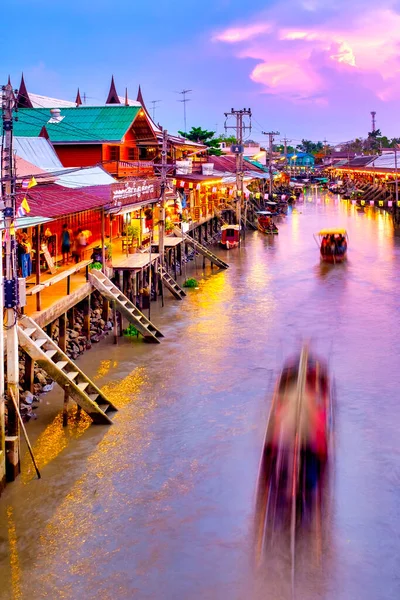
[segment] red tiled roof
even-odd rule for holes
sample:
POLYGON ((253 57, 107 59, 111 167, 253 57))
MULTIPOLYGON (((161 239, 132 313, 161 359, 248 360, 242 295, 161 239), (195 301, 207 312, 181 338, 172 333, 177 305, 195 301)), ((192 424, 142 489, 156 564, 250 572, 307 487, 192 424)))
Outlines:
MULTIPOLYGON (((25 192, 31 211, 28 215, 34 217, 38 216, 50 218, 58 218, 70 214, 102 207, 110 202, 110 185, 96 186, 77 189, 65 188, 58 185, 40 185, 25 192)), ((17 200, 17 207, 21 202, 24 194, 22 191, 20 196, 17 200)))

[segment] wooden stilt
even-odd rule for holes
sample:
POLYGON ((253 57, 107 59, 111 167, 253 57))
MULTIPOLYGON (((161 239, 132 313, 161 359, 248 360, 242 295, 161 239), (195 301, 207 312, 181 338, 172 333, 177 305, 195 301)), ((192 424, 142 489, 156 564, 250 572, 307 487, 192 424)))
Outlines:
POLYGON ((109 301, 105 298, 103 297, 102 315, 102 319, 107 323, 109 320, 109 311, 110 313, 109 301))
MULTIPOLYGON (((35 245, 36 259, 36 273, 35 271, 36 279, 36 285, 40 285, 40 255, 41 257, 40 250, 40 232, 41 226, 39 225, 36 229, 36 241, 35 245)), ((36 310, 39 311, 41 310, 41 299, 40 292, 36 294, 36 310)))
POLYGON ((67 342, 66 329, 66 315, 65 313, 61 315, 60 316, 58 321, 59 327, 59 336, 58 345, 61 350, 65 353, 66 351, 67 342))
POLYGON ((34 362, 31 357, 27 354, 25 354, 25 358, 24 381, 24 386, 25 390, 29 390, 32 394, 33 393, 34 375, 34 362))
POLYGON ((118 318, 117 313, 116 304, 114 301, 113 306, 113 322, 114 340, 114 344, 117 345, 118 343, 118 318))
POLYGON ((68 318, 68 327, 71 329, 73 329, 75 322, 75 309, 73 306, 68 312, 67 314, 68 318))
POLYGON ((91 294, 90 294, 84 299, 83 304, 83 333, 86 337, 89 342, 90 340, 90 310, 91 298, 91 294))
POLYGON ((68 412, 69 392, 69 386, 70 385, 66 384, 64 390, 63 412, 63 427, 66 427, 68 423, 68 412))

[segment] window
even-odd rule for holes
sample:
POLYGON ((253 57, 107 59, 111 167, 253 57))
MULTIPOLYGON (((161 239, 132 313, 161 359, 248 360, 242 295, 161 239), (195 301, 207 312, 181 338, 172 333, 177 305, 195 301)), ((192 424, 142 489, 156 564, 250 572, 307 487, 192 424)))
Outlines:
POLYGON ((112 146, 109 148, 110 152, 110 160, 113 161, 118 161, 119 159, 119 147, 117 146, 112 146))
POLYGON ((139 150, 139 159, 142 160, 146 160, 147 158, 147 148, 145 147, 140 147, 139 150))
POLYGON ((136 160, 136 154, 135 150, 137 150, 133 147, 128 147, 127 150, 127 160, 132 161, 136 160))

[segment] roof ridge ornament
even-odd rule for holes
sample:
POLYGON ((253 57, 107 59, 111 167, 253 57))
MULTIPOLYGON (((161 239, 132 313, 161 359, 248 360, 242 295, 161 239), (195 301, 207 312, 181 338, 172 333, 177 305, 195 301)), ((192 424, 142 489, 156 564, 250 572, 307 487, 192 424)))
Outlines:
POLYGON ((112 75, 111 83, 109 93, 106 102, 106 104, 121 104, 121 102, 117 93, 116 87, 115 85, 114 76, 112 75))

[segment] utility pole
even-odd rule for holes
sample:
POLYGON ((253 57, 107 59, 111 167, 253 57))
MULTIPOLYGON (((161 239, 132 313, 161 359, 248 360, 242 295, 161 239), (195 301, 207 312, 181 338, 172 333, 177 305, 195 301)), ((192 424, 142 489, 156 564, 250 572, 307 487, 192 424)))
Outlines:
POLYGON ((165 196, 167 184, 167 141, 168 137, 167 134, 167 130, 163 129, 163 134, 161 160, 161 213, 159 223, 159 249, 161 265, 164 266, 164 248, 165 226, 165 196))
POLYGON ((190 99, 186 97, 188 93, 190 93, 193 91, 189 89, 185 89, 183 90, 176 93, 178 93, 182 95, 182 100, 179 100, 179 102, 182 102, 184 107, 184 132, 186 135, 187 131, 186 114, 186 103, 191 100, 190 99))
POLYGON ((287 153, 287 144, 291 142, 293 140, 287 139, 286 136, 283 140, 284 144, 284 148, 285 166, 286 171, 287 169, 288 164, 287 153))
MULTIPOLYGON (((233 115, 236 119, 236 126, 229 126, 225 124, 225 133, 229 129, 236 129, 236 138, 237 144, 232 145, 231 148, 234 152, 236 156, 236 217, 238 225, 241 229, 241 213, 243 194, 243 180, 244 176, 243 169, 243 154, 244 150, 243 143, 243 135, 247 129, 251 132, 251 118, 252 114, 250 108, 237 110, 233 109, 228 113, 224 113, 226 119, 233 115), (243 121, 243 117, 248 117, 250 121, 248 126, 243 121)), ((246 217, 247 202, 245 205, 245 219, 246 217)))
POLYGON ((162 101, 160 100, 153 100, 149 103, 152 105, 152 117, 154 123, 155 121, 155 115, 156 105, 162 101))
MULTIPOLYGON (((16 211, 14 159, 13 154, 13 111, 15 103, 14 91, 9 81, 8 85, 2 86, 2 117, 3 121, 1 167, 1 189, 3 212, 5 227, 5 278, 2 277, 6 315, 7 342, 6 346, 7 368, 7 388, 8 396, 14 399, 15 405, 19 408, 19 370, 17 324, 18 290, 18 281, 16 257, 16 242, 14 226, 16 211)), ((7 476, 9 480, 15 480, 20 468, 19 429, 17 410, 14 406, 14 402, 9 402, 8 409, 8 428, 9 444, 7 448, 7 476)), ((0 426, 1 445, 0 452, 4 451, 5 445, 3 423, 0 426)), ((3 400, 0 400, 1 405, 0 412, 4 410, 3 400)), ((4 360, 1 355, 0 360, 4 360)))
POLYGON ((274 136, 279 135, 280 135, 279 132, 275 131, 270 131, 272 132, 262 132, 263 135, 268 135, 269 139, 269 194, 272 198, 273 182, 272 159, 273 150, 273 146, 274 136))
POLYGON ((371 115, 372 125, 372 132, 375 132, 376 130, 376 111, 371 111, 371 115))

